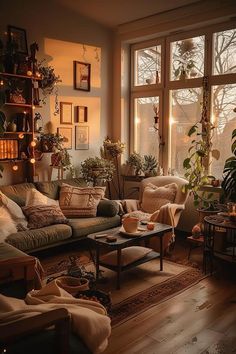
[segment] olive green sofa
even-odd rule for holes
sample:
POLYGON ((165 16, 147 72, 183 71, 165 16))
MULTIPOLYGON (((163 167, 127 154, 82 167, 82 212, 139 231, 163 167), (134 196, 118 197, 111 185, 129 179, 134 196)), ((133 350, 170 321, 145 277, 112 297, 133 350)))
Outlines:
MULTIPOLYGON (((98 204, 96 217, 84 218, 79 218, 69 219, 69 224, 56 224, 38 229, 29 229, 25 231, 21 231, 12 234, 7 237, 6 242, 20 250, 29 254, 41 250, 61 245, 78 241, 85 238, 88 234, 105 230, 120 225, 120 217, 118 214, 118 207, 115 201, 104 199, 98 204)), ((78 186, 82 187, 86 185, 83 179, 79 178, 69 180, 45 182, 28 183, 24 183, 6 186, 0 186, 0 191, 17 203, 21 207, 25 205, 26 197, 26 193, 28 189, 35 188, 48 197, 55 200, 59 199, 59 195, 60 187, 63 182, 74 186, 78 186)))

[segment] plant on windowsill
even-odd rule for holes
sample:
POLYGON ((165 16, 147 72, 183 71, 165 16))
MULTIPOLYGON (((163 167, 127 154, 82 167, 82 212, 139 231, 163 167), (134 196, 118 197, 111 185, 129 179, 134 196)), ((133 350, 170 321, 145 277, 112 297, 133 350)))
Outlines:
POLYGON ((144 173, 144 174, 146 177, 155 176, 157 175, 158 162, 154 155, 144 155, 143 159, 142 170, 144 173))
MULTIPOLYGON (((223 173, 223 180, 221 186, 224 192, 225 197, 228 202, 236 202, 236 129, 234 129, 232 133, 232 142, 231 149, 233 156, 229 157, 225 162, 223 173)), ((234 111, 236 112, 236 108, 234 111)))
POLYGON ((138 153, 134 152, 132 153, 131 153, 127 161, 128 166, 132 168, 131 175, 137 175, 135 176, 141 175, 143 168, 143 161, 142 156, 138 153), (133 170, 133 174, 132 172, 133 170))

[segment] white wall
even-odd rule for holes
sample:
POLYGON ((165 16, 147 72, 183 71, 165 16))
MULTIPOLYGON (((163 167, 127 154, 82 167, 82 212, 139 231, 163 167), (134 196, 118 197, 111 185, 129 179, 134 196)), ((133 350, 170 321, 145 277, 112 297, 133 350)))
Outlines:
MULTIPOLYGON (((59 102, 72 102, 74 107, 78 105, 88 106, 88 122, 80 125, 89 125, 89 150, 75 150, 74 123, 72 127, 73 134, 71 155, 76 169, 86 157, 99 155, 99 148, 107 135, 111 136, 112 112, 112 95, 111 91, 112 73, 112 32, 101 26, 71 11, 59 4, 55 5, 53 1, 11 0, 9 1, 1 1, 0 8, 0 28, 1 34, 5 33, 8 24, 26 29, 28 45, 36 41, 39 46, 39 51, 36 56, 38 60, 46 59, 49 65, 53 66, 56 74, 61 76, 62 81, 59 85, 59 102), (91 92, 86 92, 73 89, 73 60, 91 63, 91 92)), ((44 125, 51 120, 55 132, 59 125, 66 127, 60 123, 60 115, 54 116, 54 110, 55 96, 47 98, 47 104, 38 110, 43 117, 44 125)), ((24 180, 21 169, 13 174, 5 163, 4 178, 0 180, 0 184, 9 184, 24 180)), ((40 179, 47 179, 46 170, 50 162, 50 156, 45 155, 37 168, 40 179), (40 171, 44 171, 43 175, 40 171)))

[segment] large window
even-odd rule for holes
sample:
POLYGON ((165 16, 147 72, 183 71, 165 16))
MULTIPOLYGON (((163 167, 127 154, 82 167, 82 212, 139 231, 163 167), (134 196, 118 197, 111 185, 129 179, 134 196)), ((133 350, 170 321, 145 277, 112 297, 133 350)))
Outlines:
POLYGON ((131 136, 133 136, 131 149, 142 154, 155 154, 164 169, 165 173, 169 170, 176 174, 183 175, 184 171, 182 165, 184 159, 187 155, 190 144, 190 139, 187 134, 190 127, 201 120, 203 88, 203 77, 207 75, 209 86, 209 101, 207 113, 207 118, 213 122, 215 127, 213 141, 214 148, 220 150, 220 160, 209 161, 209 172, 221 179, 225 159, 231 155, 230 146, 231 133, 236 127, 236 114, 234 110, 236 103, 236 27, 230 28, 229 24, 222 24, 217 26, 209 28, 155 40, 151 42, 135 44, 132 48, 132 61, 131 106, 131 136), (153 104, 163 108, 158 111, 158 129, 155 130, 153 104), (163 149, 159 138, 164 136, 165 145, 163 149))

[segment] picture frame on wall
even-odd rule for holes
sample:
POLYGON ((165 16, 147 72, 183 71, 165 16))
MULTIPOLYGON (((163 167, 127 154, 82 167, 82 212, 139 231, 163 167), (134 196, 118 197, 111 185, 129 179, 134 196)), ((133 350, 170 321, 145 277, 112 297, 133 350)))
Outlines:
POLYGON ((76 106, 75 119, 75 123, 84 123, 88 122, 88 107, 86 106, 76 106))
POLYGON ((89 127, 87 126, 75 126, 75 149, 78 150, 88 150, 89 148, 89 127))
POLYGON ((70 102, 60 102, 60 124, 72 124, 72 103, 70 102))
POLYGON ((26 30, 21 28, 10 25, 8 27, 8 38, 11 43, 15 42, 17 46, 16 51, 17 53, 21 54, 28 55, 28 50, 27 41, 26 30))
POLYGON ((90 91, 90 84, 91 68, 91 64, 78 61, 74 61, 73 63, 74 67, 73 73, 74 77, 73 76, 74 82, 74 88, 75 90, 90 91))
POLYGON ((72 149, 72 128, 66 127, 58 127, 57 130, 57 134, 62 136, 66 139, 65 140, 63 143, 63 147, 69 150, 70 149, 72 149))

